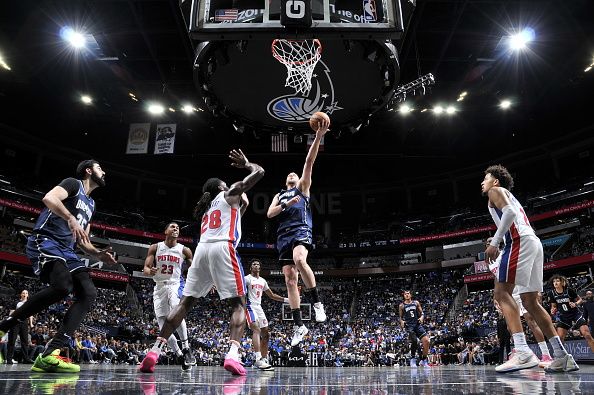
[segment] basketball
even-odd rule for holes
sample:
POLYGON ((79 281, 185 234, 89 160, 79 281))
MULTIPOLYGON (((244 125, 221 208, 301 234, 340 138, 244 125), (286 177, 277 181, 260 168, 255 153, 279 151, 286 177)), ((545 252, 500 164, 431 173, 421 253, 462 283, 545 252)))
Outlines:
POLYGON ((316 112, 310 117, 309 122, 310 126, 313 131, 317 131, 319 124, 319 122, 323 119, 324 119, 329 123, 330 123, 330 119, 328 115, 326 113, 322 112, 316 112))

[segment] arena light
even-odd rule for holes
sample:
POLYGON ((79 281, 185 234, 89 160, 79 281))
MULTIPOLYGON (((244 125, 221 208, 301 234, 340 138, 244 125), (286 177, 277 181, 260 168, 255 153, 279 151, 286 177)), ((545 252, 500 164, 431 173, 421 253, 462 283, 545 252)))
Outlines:
POLYGON ((1 54, 0 55, 0 67, 4 68, 6 70, 10 71, 11 69, 11 68, 6 62, 1 54))
POLYGON ((167 109, 171 112, 175 112, 176 110, 174 108, 170 107, 167 109))
POLYGON ((585 70, 584 68, 584 72, 589 72, 592 68, 592 66, 588 66, 585 70))
POLYGON ((531 28, 524 28, 521 32, 514 34, 509 37, 509 45, 512 50, 517 51, 521 50, 525 48, 529 42, 533 41, 535 37, 535 31, 531 28))
POLYGON ((157 103, 153 103, 148 106, 148 110, 150 114, 157 115, 162 114, 164 111, 165 110, 163 106, 157 103))
POLYGON ((187 114, 188 114, 192 113, 194 110, 193 106, 189 105, 190 104, 186 104, 182 106, 181 110, 187 114))
POLYGON ((73 48, 78 49, 85 47, 86 41, 85 36, 81 33, 76 31, 68 26, 64 26, 60 31, 60 36, 72 46, 73 48))
POLYGON ((424 108, 419 112, 423 113, 429 110, 426 108, 424 108))
POLYGON ((433 111, 434 113, 439 115, 439 114, 443 113, 444 110, 443 107, 438 105, 433 108, 433 111))
POLYGON ((499 107, 504 110, 506 110, 510 108, 512 104, 510 100, 506 99, 500 102, 499 107))
POLYGON ((454 115, 452 114, 456 113, 457 109, 453 106, 448 106, 446 110, 446 113, 449 115, 454 115))
POLYGON ((83 103, 87 105, 88 105, 92 104, 93 98, 88 95, 81 95, 81 98, 80 98, 82 102, 83 103))
POLYGON ((399 111, 401 115, 406 115, 414 110, 413 108, 406 104, 402 104, 399 108, 398 111, 399 111))

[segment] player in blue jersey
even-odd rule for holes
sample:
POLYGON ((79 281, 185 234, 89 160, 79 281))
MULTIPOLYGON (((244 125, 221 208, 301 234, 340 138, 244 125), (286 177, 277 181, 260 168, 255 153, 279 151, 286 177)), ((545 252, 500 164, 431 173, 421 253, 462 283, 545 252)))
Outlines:
POLYGON ((304 166, 301 178, 293 172, 288 175, 286 181, 286 188, 274 197, 267 213, 268 218, 279 216, 279 225, 277 233, 277 248, 287 288, 289 302, 295 325, 291 345, 296 346, 308 332, 302 321, 300 306, 300 297, 298 287, 298 274, 303 275, 303 280, 313 299, 316 322, 324 322, 326 318, 323 304, 320 302, 314 274, 307 262, 307 256, 312 247, 312 217, 310 205, 310 190, 312 179, 312 168, 318 153, 321 140, 328 129, 329 121, 323 120, 318 125, 315 138, 309 150, 304 166))
POLYGON ((581 307, 583 300, 577 293, 575 289, 569 286, 567 278, 561 275, 554 275, 550 280, 552 288, 547 295, 549 299, 551 307, 551 315, 554 316, 558 313, 556 324, 556 330, 561 340, 564 341, 568 331, 578 329, 588 344, 588 345, 594 353, 594 339, 583 316, 583 311, 581 307))
POLYGON ((399 312, 401 327, 408 332, 411 348, 411 355, 414 359, 418 346, 417 339, 421 339, 422 345, 422 357, 420 362, 420 366, 429 366, 428 362, 429 338, 423 326, 424 314, 421 306, 419 302, 412 299, 411 291, 405 290, 403 293, 404 300, 399 307, 399 312))
POLYGON ((20 321, 37 313, 62 300, 72 292, 75 296, 74 301, 68 309, 59 329, 54 337, 48 342, 45 350, 35 361, 32 370, 38 372, 79 372, 81 367, 60 356, 60 349, 68 344, 71 338, 95 300, 97 292, 85 264, 75 253, 76 244, 88 254, 106 263, 117 263, 108 249, 100 250, 93 246, 89 239, 90 221, 95 210, 95 204, 90 195, 93 190, 105 185, 105 173, 96 160, 84 160, 77 167, 77 178, 67 178, 46 194, 42 201, 46 206, 41 212, 26 246, 26 253, 32 264, 34 272, 49 286, 31 297, 28 301, 14 311, 7 319, 0 322, 0 337, 20 321))

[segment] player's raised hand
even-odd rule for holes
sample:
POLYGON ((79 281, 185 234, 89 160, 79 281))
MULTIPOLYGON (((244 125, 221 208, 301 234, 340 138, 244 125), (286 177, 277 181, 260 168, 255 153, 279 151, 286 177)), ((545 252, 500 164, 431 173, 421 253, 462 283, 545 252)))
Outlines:
POLYGON ((67 222, 70 229, 72 233, 74 242, 77 243, 90 243, 90 239, 86 232, 79 223, 74 216, 71 216, 67 222))
POLYGON ((319 138, 320 137, 324 136, 327 132, 329 128, 330 124, 330 121, 322 117, 318 123, 318 128, 316 132, 316 134, 319 138))
POLYGON ((106 264, 117 264, 117 262, 112 252, 112 249, 113 248, 109 247, 98 251, 96 257, 106 264))
POLYGON ((244 153, 243 153, 241 149, 236 149, 238 150, 234 150, 230 151, 229 155, 229 159, 232 161, 231 166, 238 168, 245 168, 248 162, 248 160, 244 153))

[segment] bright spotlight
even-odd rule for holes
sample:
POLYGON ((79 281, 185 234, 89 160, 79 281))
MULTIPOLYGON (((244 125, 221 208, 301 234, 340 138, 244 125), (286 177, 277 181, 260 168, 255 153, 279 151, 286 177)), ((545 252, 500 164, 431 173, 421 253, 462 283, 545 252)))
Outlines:
POLYGON ((188 114, 192 113, 194 109, 191 105, 187 104, 182 107, 182 111, 188 114))
POLYGON ((589 72, 592 68, 592 66, 588 66, 585 70, 584 68, 584 72, 589 72))
POLYGON ((507 100, 502 100, 499 105, 500 108, 505 110, 510 108, 512 103, 510 102, 512 101, 505 99, 507 100))
POLYGON ((69 42, 71 46, 77 49, 84 47, 86 42, 84 35, 80 33, 75 31, 69 27, 63 27, 60 32, 61 37, 66 41, 69 42))
POLYGON ((88 105, 92 103, 92 98, 90 96, 86 95, 82 95, 81 98, 81 100, 84 104, 88 105))
POLYGON ((440 114, 443 113, 444 110, 443 107, 439 106, 437 106, 433 108, 433 112, 436 114, 440 114))
POLYGON ((11 69, 11 67, 7 64, 1 54, 0 56, 0 67, 4 68, 6 70, 10 71, 11 69))
POLYGON ((464 97, 468 94, 467 91, 462 91, 464 92, 460 93, 459 97, 460 95, 460 97, 464 97))
POLYGON ((175 112, 175 109, 171 107, 168 108, 170 112, 175 112))
POLYGON ((456 108, 453 106, 448 106, 446 110, 446 113, 450 115, 454 114, 456 112, 456 108))
POLYGON ((525 28, 520 32, 516 34, 509 37, 509 45, 512 50, 521 50, 525 48, 529 42, 533 41, 535 36, 534 30, 530 28, 525 28))
POLYGON ((149 114, 150 113, 156 115, 161 114, 164 112, 164 108, 162 105, 158 104, 150 104, 148 107, 149 114))
POLYGON ((399 107, 399 112, 403 115, 409 114, 408 113, 413 111, 413 110, 409 105, 405 104, 404 104, 399 107))

